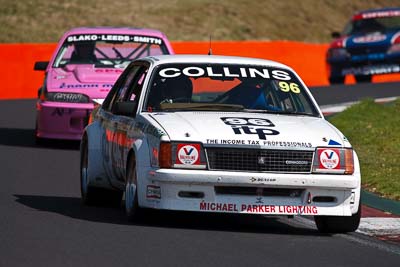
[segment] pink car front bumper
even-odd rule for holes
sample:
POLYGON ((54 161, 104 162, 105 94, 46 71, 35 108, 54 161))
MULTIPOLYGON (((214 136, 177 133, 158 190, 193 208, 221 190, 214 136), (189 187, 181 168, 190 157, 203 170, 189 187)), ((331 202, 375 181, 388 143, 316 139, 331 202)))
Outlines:
POLYGON ((67 103, 42 101, 38 101, 36 105, 37 115, 37 125, 36 136, 40 138, 60 139, 79 140, 82 138, 83 130, 87 124, 89 116, 95 105, 91 103, 67 103))

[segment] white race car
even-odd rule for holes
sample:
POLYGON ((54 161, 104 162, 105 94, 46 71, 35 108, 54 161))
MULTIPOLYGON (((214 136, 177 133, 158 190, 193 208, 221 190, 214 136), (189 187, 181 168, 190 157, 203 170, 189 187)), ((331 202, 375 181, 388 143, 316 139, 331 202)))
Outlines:
POLYGON ((129 218, 134 219, 142 208, 211 212, 275 215, 313 215, 318 229, 323 232, 347 232, 356 230, 360 220, 360 183, 361 177, 358 157, 346 137, 325 119, 310 92, 295 72, 287 66, 271 61, 248 58, 216 56, 173 55, 148 57, 133 61, 120 76, 101 106, 93 111, 81 143, 81 190, 84 203, 95 204, 105 200, 120 203, 124 193, 126 212, 129 218))

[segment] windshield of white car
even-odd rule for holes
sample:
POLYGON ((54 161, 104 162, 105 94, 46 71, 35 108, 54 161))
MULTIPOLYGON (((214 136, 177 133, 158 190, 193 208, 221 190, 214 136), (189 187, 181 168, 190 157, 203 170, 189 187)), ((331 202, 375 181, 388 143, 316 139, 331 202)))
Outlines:
POLYGON ((54 68, 64 67, 69 64, 90 64, 96 67, 119 68, 125 68, 132 60, 147 56, 154 56, 158 55, 169 54, 162 40, 158 38, 148 37, 143 37, 139 39, 138 36, 122 35, 78 35, 74 36, 69 36, 65 41, 59 50, 53 65, 54 68), (86 40, 91 38, 91 40, 86 40))
POLYGON ((365 34, 376 32, 380 32, 383 33, 400 29, 400 16, 394 16, 390 17, 382 17, 366 19, 361 19, 353 21, 347 25, 343 33, 344 35, 365 34))
POLYGON ((304 86, 290 70, 269 66, 226 64, 188 64, 165 64, 157 67, 153 72, 147 92, 143 111, 153 112, 164 111, 187 111, 196 110, 213 111, 218 110, 225 111, 258 112, 266 112, 284 114, 297 114, 315 116, 320 116, 308 92, 304 86))

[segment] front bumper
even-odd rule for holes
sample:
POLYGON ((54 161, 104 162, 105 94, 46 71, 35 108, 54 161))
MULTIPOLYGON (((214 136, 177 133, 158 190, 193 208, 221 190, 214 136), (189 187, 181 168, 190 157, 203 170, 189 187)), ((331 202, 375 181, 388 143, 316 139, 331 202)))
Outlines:
POLYGON ((370 54, 359 54, 350 56, 350 58, 329 58, 327 61, 330 66, 331 72, 331 76, 338 76, 355 75, 359 76, 368 75, 376 75, 383 74, 400 73, 400 53, 389 54, 383 53, 372 53, 370 54))
POLYGON ((293 174, 258 173, 189 170, 160 169, 148 172, 147 176, 148 184, 144 184, 140 204, 149 208, 194 211, 261 214, 274 215, 323 215, 350 216, 357 212, 360 195, 360 174, 350 175, 293 174))
POLYGON ((382 74, 399 73, 400 71, 400 65, 398 64, 383 64, 379 65, 370 65, 355 67, 351 67, 345 68, 341 71, 341 75, 344 76, 349 74, 354 75, 377 75, 382 74))
POLYGON ((87 125, 88 118, 95 105, 91 103, 66 103, 42 101, 38 101, 36 105, 37 113, 37 125, 36 136, 42 138, 61 139, 80 140, 82 136, 84 127, 87 125))

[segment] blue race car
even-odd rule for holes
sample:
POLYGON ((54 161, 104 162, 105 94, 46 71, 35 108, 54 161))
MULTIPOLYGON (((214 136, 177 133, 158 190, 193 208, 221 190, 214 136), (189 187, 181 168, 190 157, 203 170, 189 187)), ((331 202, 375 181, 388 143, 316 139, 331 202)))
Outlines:
POLYGON ((370 82, 373 75, 378 74, 396 73, 400 72, 400 8, 385 8, 362 11, 354 14, 351 20, 345 27, 342 33, 333 32, 332 37, 336 39, 331 43, 327 53, 328 77, 330 84, 336 84, 343 83, 346 75, 354 75, 357 82, 370 82))

